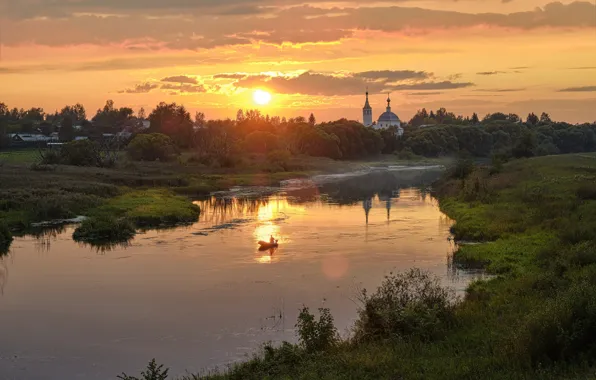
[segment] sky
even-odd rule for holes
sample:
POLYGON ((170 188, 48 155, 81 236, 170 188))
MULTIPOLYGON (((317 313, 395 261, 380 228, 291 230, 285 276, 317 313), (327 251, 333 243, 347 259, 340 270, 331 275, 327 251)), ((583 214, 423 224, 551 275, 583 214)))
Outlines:
POLYGON ((385 1, 209 0, 0 0, 0 101, 11 107, 43 107, 47 113, 80 101, 91 116, 111 98, 117 106, 151 109, 161 101, 183 104, 190 110, 204 112, 208 119, 235 117, 237 109, 259 109, 266 114, 290 117, 314 113, 319 122, 345 117, 361 121, 365 92, 368 87, 375 120, 385 110, 387 94, 391 92, 392 110, 403 120, 409 120, 418 109, 443 107, 458 114, 502 112, 521 114, 548 112, 553 119, 575 123, 596 121, 596 1, 504 0, 391 0, 385 1), (272 101, 263 107, 254 103, 252 93, 259 88, 272 93, 272 101))

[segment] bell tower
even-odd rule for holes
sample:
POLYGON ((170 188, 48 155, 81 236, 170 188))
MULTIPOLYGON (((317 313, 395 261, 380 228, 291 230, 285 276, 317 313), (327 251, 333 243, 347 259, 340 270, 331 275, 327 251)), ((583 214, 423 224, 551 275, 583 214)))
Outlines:
POLYGON ((363 108, 363 124, 368 127, 373 125, 372 116, 372 109, 369 103, 368 96, 368 90, 367 88, 366 95, 366 99, 365 104, 363 108))

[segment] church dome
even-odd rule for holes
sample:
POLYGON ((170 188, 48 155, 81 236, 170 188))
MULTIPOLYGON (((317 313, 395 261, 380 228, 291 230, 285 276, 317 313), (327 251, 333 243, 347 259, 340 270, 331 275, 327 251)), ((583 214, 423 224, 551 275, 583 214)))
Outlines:
POLYGON ((388 94, 386 112, 385 112, 379 116, 378 123, 381 125, 391 125, 389 126, 398 125, 398 127, 401 123, 400 120, 396 114, 391 111, 391 104, 390 106, 391 101, 388 94))
POLYGON ((380 115, 380 116, 378 120, 379 124, 380 122, 389 123, 396 122, 400 122, 400 120, 398 116, 394 113, 390 111, 387 111, 380 115))

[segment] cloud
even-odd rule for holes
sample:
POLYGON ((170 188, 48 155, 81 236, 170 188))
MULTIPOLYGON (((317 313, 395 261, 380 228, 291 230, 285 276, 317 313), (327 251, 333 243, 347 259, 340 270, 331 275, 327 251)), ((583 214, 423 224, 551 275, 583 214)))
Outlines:
POLYGON ((506 74, 509 72, 503 71, 489 71, 487 72, 478 72, 477 75, 488 76, 496 75, 501 74, 506 74))
POLYGON ((171 82, 175 83, 192 84, 198 84, 198 82, 196 78, 190 77, 184 75, 180 75, 178 76, 174 76, 168 77, 161 79, 161 82, 171 82))
POLYGON ((517 92, 526 90, 526 88, 499 88, 495 89, 479 89, 473 91, 482 92, 517 92))
POLYGON ((596 86, 585 86, 581 87, 572 87, 559 90, 559 92, 596 92, 596 86))
POLYGON ((217 74, 213 75, 213 78, 216 79, 242 79, 247 77, 247 74, 239 73, 220 73, 222 74, 217 74))
POLYGON ((596 66, 587 66, 585 67, 575 67, 567 68, 570 70, 592 70, 596 69, 596 66))
POLYGON ((163 84, 160 88, 163 90, 167 90, 180 92, 183 93, 203 93, 207 91, 206 87, 202 85, 196 86, 195 86, 188 84, 180 84, 176 85, 170 84, 163 84))
POLYGON ((277 93, 331 96, 341 96, 362 94, 368 86, 370 93, 378 93, 388 91, 411 90, 444 90, 461 88, 473 86, 473 83, 459 83, 450 81, 436 82, 421 82, 416 80, 426 78, 431 74, 411 71, 387 71, 380 74, 382 72, 366 72, 334 74, 327 73, 305 72, 296 76, 268 76, 262 75, 248 76, 235 82, 235 86, 239 88, 250 88, 263 87, 277 93), (413 83, 394 84, 396 81, 415 80, 413 83))
POLYGON ((411 96, 425 96, 436 95, 440 95, 444 93, 442 92, 434 92, 430 91, 428 92, 419 92, 409 93, 406 95, 411 96))
POLYGON ((402 70, 395 71, 387 70, 382 70, 378 71, 368 71, 356 73, 353 76, 366 79, 377 80, 384 80, 388 82, 392 82, 401 81, 409 79, 418 79, 418 80, 430 78, 433 74, 422 71, 402 70))
POLYGON ((468 82, 461 82, 444 81, 440 82, 427 82, 412 84, 397 85, 392 87, 392 89, 397 90, 442 90, 457 89, 469 87, 474 86, 474 83, 468 82))
POLYGON ((161 49, 194 50, 236 45, 246 45, 259 43, 280 45, 285 43, 300 44, 332 43, 356 36, 360 32, 382 32, 389 33, 406 32, 411 34, 476 27, 527 30, 542 28, 593 28, 596 5, 581 0, 568 4, 554 2, 530 11, 507 14, 497 13, 481 13, 477 14, 417 8, 379 5, 359 8, 357 0, 343 1, 344 7, 329 8, 321 5, 327 1, 315 0, 304 6, 297 0, 175 0, 166 2, 154 0, 21 0, 9 2, 0 11, 4 18, 3 43, 8 46, 34 44, 47 46, 98 45, 106 46, 121 45, 136 49, 161 49))
POLYGON ((135 87, 131 89, 126 89, 118 92, 120 93, 135 94, 148 93, 152 90, 158 87, 156 84, 146 83, 142 84, 139 84, 135 86, 135 87))

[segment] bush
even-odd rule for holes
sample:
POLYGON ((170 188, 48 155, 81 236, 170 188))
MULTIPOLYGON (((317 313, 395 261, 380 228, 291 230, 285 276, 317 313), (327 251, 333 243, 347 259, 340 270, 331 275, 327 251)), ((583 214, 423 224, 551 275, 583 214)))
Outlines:
POLYGON ((59 149, 49 149, 41 152, 41 164, 48 165, 56 165, 60 164, 64 165, 81 166, 112 167, 115 165, 116 155, 112 154, 106 149, 102 149, 98 143, 88 140, 82 140, 78 141, 73 141, 66 143, 59 149))
POLYGON ((584 200, 596 200, 596 183, 592 182, 587 182, 580 185, 580 187, 576 190, 576 194, 579 199, 584 200))
POLYGON ((66 165, 81 166, 100 166, 101 160, 97 153, 98 153, 99 147, 97 143, 89 140, 83 140, 79 141, 73 141, 63 145, 60 151, 61 163, 66 165))
POLYGON ((283 171, 290 171, 290 164, 291 156, 289 152, 284 150, 277 150, 270 152, 267 156, 267 161, 273 166, 281 167, 283 171))
POLYGON ((0 221, 0 255, 6 253, 8 250, 8 248, 13 240, 11 232, 7 225, 4 222, 0 221))
POLYGON ((116 377, 119 379, 124 380, 166 380, 168 376, 169 369, 167 368, 164 370, 162 365, 157 366, 155 359, 153 359, 148 365, 146 373, 145 371, 141 372, 141 379, 133 376, 129 376, 124 373, 116 377))
POLYGON ((309 308, 305 306, 300 312, 296 326, 301 343, 307 352, 314 352, 323 351, 335 345, 339 340, 337 329, 334 325, 334 320, 328 308, 319 308, 320 317, 318 321, 315 320, 315 316, 309 312, 309 308))
POLYGON ((106 243, 125 242, 133 238, 136 232, 135 225, 123 217, 118 219, 104 215, 87 219, 74 231, 73 238, 75 241, 99 244, 106 243))
POLYGON ((404 273, 387 275, 381 285, 374 294, 368 295, 365 289, 362 293, 362 300, 363 306, 359 311, 359 318, 356 323, 355 339, 358 341, 365 340, 416 338, 427 341, 435 338, 450 325, 454 318, 455 297, 453 291, 443 288, 440 284, 438 279, 433 277, 427 272, 415 268, 404 273))
POLYGON ((529 314, 521 324, 506 340, 507 349, 504 353, 510 357, 523 362, 529 363, 535 366, 545 362, 570 359, 581 353, 585 353, 592 357, 596 350, 593 338, 596 334, 596 293, 590 281, 581 281, 556 297, 536 306, 534 311, 529 314))
POLYGON ((410 147, 407 147, 403 149, 394 153, 394 155, 396 155, 398 159, 403 160, 410 160, 418 158, 418 156, 414 153, 410 147))
POLYGON ((58 165, 62 162, 62 157, 60 153, 60 150, 56 149, 51 149, 44 152, 43 152, 41 160, 41 164, 44 165, 58 165))
POLYGON ((255 131, 246 136, 244 143, 245 149, 250 152, 259 153, 265 153, 273 151, 278 145, 278 141, 277 136, 269 132, 261 131, 255 131))
POLYGON ((463 179, 467 178, 474 170, 474 162, 471 157, 460 157, 457 161, 455 165, 451 170, 451 178, 463 179))
POLYGON ((504 163, 506 162, 506 158, 501 155, 497 154, 493 154, 491 160, 490 175, 493 175, 498 174, 502 172, 504 163))
POLYGON ((166 161, 171 160, 177 151, 175 146, 171 138, 163 134, 157 133, 151 134, 140 134, 134 137, 132 141, 128 144, 127 153, 131 159, 139 161, 166 161))

